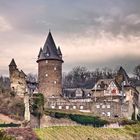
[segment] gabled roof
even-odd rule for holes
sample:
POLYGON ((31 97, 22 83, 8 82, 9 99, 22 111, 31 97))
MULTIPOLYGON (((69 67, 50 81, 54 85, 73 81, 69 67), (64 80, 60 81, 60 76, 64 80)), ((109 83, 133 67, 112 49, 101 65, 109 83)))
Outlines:
POLYGON ((123 74, 124 78, 124 79, 127 83, 128 85, 129 83, 129 77, 123 67, 120 67, 119 71, 117 72, 123 74))
POLYGON ((58 60, 63 62, 62 58, 62 54, 60 48, 57 49, 53 38, 51 32, 49 32, 48 36, 44 45, 43 49, 41 48, 39 53, 37 62, 41 60, 58 60))
POLYGON ((130 85, 130 79, 123 67, 119 67, 121 68, 119 69, 115 78, 115 80, 121 87, 122 85, 122 83, 125 82, 125 85, 130 85))
POLYGON ((110 84, 112 81, 120 91, 121 88, 118 84, 114 79, 101 79, 99 80, 98 80, 94 87, 93 86, 92 91, 96 90, 100 90, 98 91, 106 89, 110 84), (97 86, 100 85, 100 87, 97 86), (102 85, 102 86, 101 87, 101 85, 102 85))
POLYGON ((12 59, 9 65, 9 66, 13 66, 17 67, 17 66, 14 59, 12 59))

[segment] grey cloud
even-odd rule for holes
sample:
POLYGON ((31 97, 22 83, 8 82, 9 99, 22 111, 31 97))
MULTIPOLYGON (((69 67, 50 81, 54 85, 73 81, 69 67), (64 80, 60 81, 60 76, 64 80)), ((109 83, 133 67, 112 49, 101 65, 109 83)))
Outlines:
POLYGON ((45 33, 50 28, 60 33, 68 32, 72 34, 75 33, 79 33, 79 34, 83 33, 91 26, 95 34, 101 33, 99 31, 104 31, 112 33, 114 35, 122 34, 124 36, 128 34, 133 35, 139 35, 140 31, 140 24, 134 25, 130 24, 125 20, 129 15, 134 14, 140 15, 140 8, 139 10, 140 0, 108 0, 110 1, 104 0, 80 0, 82 1, 74 0, 55 0, 51 1, 39 0, 41 1, 34 0, 26 1, 28 0, 21 1, 23 0, 16 0, 12 2, 9 0, 4 1, 0 0, 0 11, 11 23, 15 29, 28 34, 36 34, 45 33), (97 21, 97 19, 104 19, 101 24, 101 21, 97 21), (113 21, 107 24, 105 24, 110 21, 113 21))
MULTIPOLYGON (((5 45, 7 50, 11 43, 8 46, 8 41, 15 44, 16 46, 16 42, 20 42, 29 41, 27 36, 32 36, 32 40, 39 36, 42 37, 42 34, 47 34, 48 29, 52 29, 57 35, 61 36, 64 40, 65 38, 64 34, 70 34, 72 35, 77 34, 81 36, 91 36, 99 38, 98 34, 99 35, 102 31, 110 33, 114 36, 122 35, 126 37, 130 35, 135 36, 140 36, 140 25, 139 21, 140 15, 140 10, 139 6, 140 4, 140 0, 29 0, 0 0, 0 16, 4 17, 14 29, 10 32, 0 33, 0 41, 1 49, 3 50, 5 45), (86 32, 90 30, 90 32, 86 32)), ((94 64, 90 63, 86 65, 91 66, 98 67, 107 65, 111 67, 116 65, 121 64, 125 66, 128 70, 132 71, 130 67, 134 64, 138 64, 140 58, 135 58, 134 56, 130 57, 126 57, 124 58, 115 58, 107 62, 101 62, 94 64)), ((64 69, 66 70, 71 68, 71 66, 78 65, 73 63, 64 64, 64 69)), ((36 46, 36 42, 32 42, 35 44, 36 46)), ((30 47, 31 42, 28 46, 30 47)), ((84 61, 82 64, 85 65, 84 61)))

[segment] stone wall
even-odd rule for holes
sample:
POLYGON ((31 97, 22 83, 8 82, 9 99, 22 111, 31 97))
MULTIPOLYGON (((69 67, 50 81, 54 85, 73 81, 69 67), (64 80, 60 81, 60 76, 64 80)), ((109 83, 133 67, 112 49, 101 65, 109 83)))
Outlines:
POLYGON ((112 100, 107 100, 104 98, 96 100, 96 101, 92 99, 80 99, 66 100, 62 98, 58 98, 52 97, 53 98, 49 98, 46 105, 47 105, 46 108, 64 110, 78 111, 85 112, 89 112, 94 114, 95 115, 103 117, 114 118, 119 117, 124 117, 130 119, 131 119, 132 115, 132 114, 134 111, 133 107, 133 103, 131 101, 123 103, 116 101, 116 99, 112 100))
POLYGON ((44 61, 39 61, 38 66, 38 70, 39 86, 39 92, 44 94, 45 99, 50 96, 54 95, 54 96, 62 94, 62 62, 57 60, 42 60, 44 61))
POLYGON ((73 100, 75 99, 71 100, 70 99, 68 100, 64 99, 60 97, 56 98, 55 97, 53 98, 54 97, 50 98, 47 100, 46 108, 54 109, 58 109, 62 110, 60 109, 67 110, 78 110, 84 112, 84 111, 86 112, 90 112, 91 108, 91 100, 89 99, 90 100, 86 99, 77 99, 73 100))
POLYGON ((10 84, 11 90, 15 92, 16 94, 20 96, 24 96, 24 94, 26 90, 26 81, 25 77, 26 77, 24 73, 21 71, 20 72, 17 68, 15 69, 11 69, 13 70, 9 69, 11 71, 9 72, 10 74, 10 84))

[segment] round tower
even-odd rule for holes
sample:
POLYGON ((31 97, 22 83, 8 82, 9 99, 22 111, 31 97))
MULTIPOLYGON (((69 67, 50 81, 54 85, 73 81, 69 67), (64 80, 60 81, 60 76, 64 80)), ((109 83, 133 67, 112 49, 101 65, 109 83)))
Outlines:
POLYGON ((43 49, 41 48, 39 53, 37 62, 38 64, 38 78, 39 88, 39 92, 44 94, 44 97, 47 98, 53 96, 60 96, 60 95, 62 92, 62 63, 63 63, 61 50, 60 50, 59 46, 57 49, 55 43, 52 36, 51 32, 49 32, 48 36, 44 45, 43 49))

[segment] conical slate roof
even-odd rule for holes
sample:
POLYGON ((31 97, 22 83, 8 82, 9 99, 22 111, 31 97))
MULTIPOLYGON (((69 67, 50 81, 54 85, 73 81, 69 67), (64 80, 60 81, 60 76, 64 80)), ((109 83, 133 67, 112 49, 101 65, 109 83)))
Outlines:
POLYGON ((13 66, 17 67, 17 66, 14 59, 12 59, 9 65, 9 66, 13 66))
POLYGON ((57 49, 51 33, 50 31, 48 35, 48 36, 44 45, 43 49, 41 48, 39 53, 37 62, 43 60, 59 60, 63 62, 62 58, 62 54, 60 48, 57 49))
POLYGON ((57 52, 59 56, 62 56, 62 53, 60 48, 59 46, 57 52))

